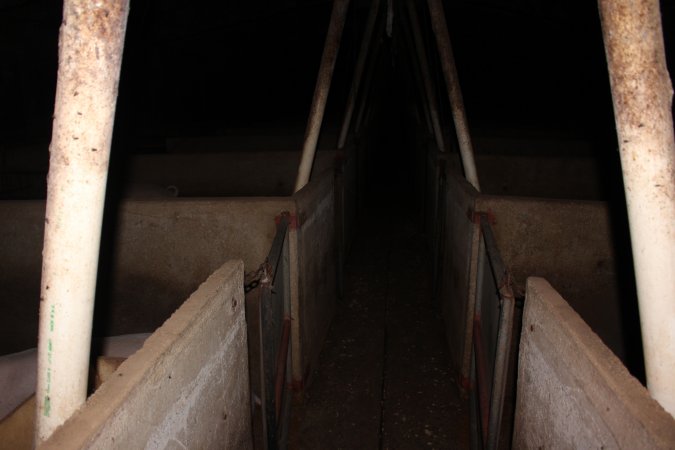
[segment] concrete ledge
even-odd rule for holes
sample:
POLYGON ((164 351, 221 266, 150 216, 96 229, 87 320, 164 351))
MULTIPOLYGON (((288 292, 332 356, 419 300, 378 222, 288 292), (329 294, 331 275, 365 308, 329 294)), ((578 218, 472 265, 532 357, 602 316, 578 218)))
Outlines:
POLYGON ((546 280, 539 278, 528 278, 520 348, 514 448, 675 448, 675 420, 652 399, 644 387, 632 377, 621 363, 546 280))
POLYGON ((608 203, 601 202, 580 201, 491 196, 482 195, 477 202, 476 208, 483 211, 490 211, 495 217, 493 228, 502 257, 516 281, 523 283, 528 276, 542 277, 549 280, 617 356, 630 367, 639 366, 632 361, 641 360, 641 348, 627 345, 633 343, 627 339, 639 339, 639 327, 633 318, 637 316, 636 296, 625 276, 633 277, 632 271, 625 269, 631 263, 617 246, 622 244, 616 236, 608 203))
MULTIPOLYGON (((175 186, 180 197, 213 196, 291 196, 293 189, 301 154, 297 149, 292 151, 230 151, 223 153, 192 153, 137 155, 130 159, 128 168, 130 183, 126 191, 127 196, 136 197, 149 194, 145 190, 151 187, 162 188, 175 186)), ((317 175, 334 166, 336 151, 320 151, 316 154, 313 173, 317 175)), ((150 194, 157 191, 149 190, 150 194)))
POLYGON ((41 449, 122 448, 251 448, 250 413, 243 286, 243 264, 239 261, 232 261, 225 264, 208 278, 199 288, 145 343, 143 348, 123 363, 108 382, 104 383, 79 411, 52 435, 41 449))
POLYGON ((518 196, 531 196, 545 198, 600 200, 605 196, 605 187, 601 176, 603 167, 597 159, 592 157, 567 155, 543 157, 539 155, 495 155, 477 154, 476 159, 477 171, 481 176, 481 191, 486 194, 518 196))

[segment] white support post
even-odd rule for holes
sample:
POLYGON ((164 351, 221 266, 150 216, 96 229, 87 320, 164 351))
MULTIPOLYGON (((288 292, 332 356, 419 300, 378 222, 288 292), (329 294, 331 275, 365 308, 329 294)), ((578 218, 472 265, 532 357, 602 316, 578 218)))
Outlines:
MULTIPOLYGON (((383 43, 383 38, 378 30, 377 36, 381 36, 374 42, 374 48, 367 67, 360 101, 357 109, 357 113, 354 128, 354 133, 358 135, 364 122, 365 112, 367 108, 372 89, 372 82, 377 70, 377 65, 383 43)), ((380 26, 380 30, 384 30, 385 21, 380 26)))
POLYGON ((359 53, 357 60, 352 83, 348 96, 346 109, 342 123, 338 140, 337 148, 340 149, 344 148, 351 123, 355 106, 356 100, 360 86, 369 51, 376 20, 378 15, 380 0, 372 0, 365 30, 359 53))
POLYGON ((444 11, 441 0, 427 0, 430 13, 432 28, 435 36, 451 108, 463 166, 466 179, 473 185, 476 190, 480 192, 480 187, 475 162, 473 149, 460 86, 455 63, 444 11))
POLYGON ((338 53, 349 4, 349 0, 334 0, 328 31, 325 43, 314 93, 302 151, 302 155, 294 190, 296 192, 303 188, 309 181, 313 164, 320 131, 322 123, 334 68, 338 53))
POLYGON ((415 3, 411 1, 406 2, 408 12, 408 16, 412 28, 411 33, 414 42, 414 46, 423 80, 423 85, 426 95, 433 130, 438 149, 441 153, 446 151, 442 128, 440 122, 440 116, 438 106, 438 100, 434 89, 429 62, 423 41, 420 23, 417 13, 415 3))
POLYGON ((632 245, 648 389, 650 394, 675 418, 675 143, 672 113, 672 101, 673 91, 666 64, 660 12, 658 0, 599 0, 600 12, 611 86, 632 245))
POLYGON ((59 64, 48 182, 42 273, 39 329, 36 428, 35 441, 38 446, 86 400, 94 300, 103 210, 117 93, 128 11, 129 0, 64 0, 59 45, 59 64))

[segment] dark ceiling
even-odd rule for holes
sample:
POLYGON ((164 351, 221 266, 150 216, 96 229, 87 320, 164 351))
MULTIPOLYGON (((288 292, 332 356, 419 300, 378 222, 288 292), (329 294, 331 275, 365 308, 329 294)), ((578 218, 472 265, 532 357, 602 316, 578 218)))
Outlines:
MULTIPOLYGON (((331 7, 328 0, 247 0, 208 2, 189 2, 173 0, 131 0, 116 126, 116 141, 132 147, 145 140, 175 135, 218 135, 238 127, 303 125, 308 112, 331 7)), ((613 139, 611 102, 596 2, 585 0, 494 0, 472 1, 444 1, 470 124, 477 130, 535 130, 609 140, 613 139)), ((61 4, 52 0, 0 0, 0 143, 23 142, 49 141, 55 85, 61 4)), ((368 0, 352 0, 328 105, 327 120, 335 120, 343 109, 369 5, 368 0)), ((665 41, 672 42, 674 2, 663 2, 665 41)), ((396 56, 382 59, 384 66, 377 72, 380 79, 394 73, 405 60, 396 56)), ((426 1, 418 2, 427 41, 433 43, 426 19, 426 1)), ((395 36, 388 47, 393 56, 405 51, 395 36)))

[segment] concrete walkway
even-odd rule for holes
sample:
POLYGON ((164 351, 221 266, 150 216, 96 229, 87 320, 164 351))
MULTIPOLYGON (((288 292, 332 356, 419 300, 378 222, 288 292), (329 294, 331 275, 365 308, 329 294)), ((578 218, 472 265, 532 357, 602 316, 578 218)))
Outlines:
POLYGON ((361 221, 346 268, 345 297, 339 304, 312 383, 304 396, 302 403, 294 405, 294 415, 289 449, 441 449, 469 447, 468 404, 460 400, 448 370, 449 360, 442 320, 431 299, 430 256, 423 236, 419 234, 408 216, 391 216, 397 210, 383 207, 361 221))

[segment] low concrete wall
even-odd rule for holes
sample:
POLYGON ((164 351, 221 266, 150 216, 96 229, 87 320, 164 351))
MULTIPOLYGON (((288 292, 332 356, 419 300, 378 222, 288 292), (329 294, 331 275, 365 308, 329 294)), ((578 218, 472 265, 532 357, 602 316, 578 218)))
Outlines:
POLYGON ((478 210, 491 212, 495 221, 493 228, 498 245, 504 261, 516 280, 522 282, 529 276, 539 276, 550 280, 574 308, 624 363, 627 357, 626 336, 639 334, 639 330, 625 330, 632 324, 624 321, 624 317, 631 317, 630 308, 634 308, 633 326, 639 327, 637 318, 636 297, 631 297, 630 292, 622 291, 618 273, 618 264, 630 264, 625 261, 617 261, 608 205, 602 202, 570 201, 511 197, 481 196, 476 205, 478 210))
MULTIPOLYGON (((448 335, 453 364, 466 375, 466 342, 470 335, 464 326, 474 295, 469 278, 470 258, 476 244, 473 226, 468 216, 470 210, 489 212, 494 221, 493 229, 503 260, 517 282, 523 283, 527 276, 540 276, 548 279, 557 286, 573 307, 637 377, 642 373, 640 335, 636 298, 630 272, 631 263, 625 252, 617 249, 617 240, 609 206, 604 202, 479 195, 449 165, 445 189, 440 187, 434 175, 427 185, 430 197, 438 188, 441 196, 439 211, 428 210, 428 230, 432 250, 442 249, 434 269, 440 288, 439 294, 448 335)), ((433 153, 429 159, 429 170, 435 170, 438 161, 446 156, 433 153)))
POLYGON ((572 156, 568 155, 554 156, 501 155, 477 154, 476 159, 477 170, 480 175, 481 188, 483 193, 494 195, 527 196, 546 198, 553 198, 599 200, 607 196, 606 188, 602 183, 602 168, 601 163, 598 159, 586 156, 572 156))
MULTIPOLYGON (((174 186, 179 196, 197 197, 232 196, 288 196, 292 194, 301 155, 299 151, 229 151, 225 153, 194 153, 138 155, 129 159, 126 177, 130 180, 126 191, 127 197, 156 196, 156 189, 174 186)), ((314 178, 333 166, 336 152, 332 151, 319 151, 316 155, 313 172, 314 178)))
POLYGON ((243 266, 241 262, 231 261, 221 267, 146 341, 143 347, 120 366, 113 377, 100 388, 75 415, 54 433, 40 449, 159 448, 198 448, 209 449, 232 448, 252 448, 250 425, 246 336, 243 287, 243 266))
POLYGON ((520 348, 515 430, 513 448, 675 448, 675 420, 658 405, 636 379, 632 377, 618 360, 546 280, 539 278, 528 278, 520 348))
MULTIPOLYGON (((170 153, 202 153, 206 152, 217 153, 228 152, 233 150, 250 152, 271 151, 284 151, 293 150, 299 152, 303 145, 306 128, 306 124, 302 121, 298 123, 278 124, 275 128, 268 125, 225 130, 218 136, 202 136, 174 137, 166 139, 166 150, 170 153)), ((339 130, 336 125, 325 123, 322 128, 317 147, 319 151, 326 150, 331 150, 336 147, 337 137, 339 130)))
MULTIPOLYGON (((289 233, 290 253, 295 265, 291 270, 291 288, 294 300, 293 331, 294 378, 301 386, 317 359, 334 310, 337 286, 337 261, 336 224, 343 219, 336 217, 333 160, 331 155, 331 167, 315 175, 310 183, 296 195, 283 197, 169 198, 158 200, 125 200, 110 216, 109 234, 104 233, 94 332, 98 335, 116 335, 155 330, 181 303, 225 258, 243 259, 246 271, 255 270, 264 262, 276 231, 274 218, 286 210, 297 218, 299 227, 289 233)), ((44 201, 0 202, 0 240, 5 243, 0 252, 0 350, 0 355, 20 351, 36 345, 44 213, 44 201)))
MULTIPOLYGON (((243 259, 247 270, 255 269, 264 261, 275 233, 274 217, 283 211, 294 211, 294 202, 286 197, 277 199, 251 198, 196 199, 173 199, 161 201, 126 201, 119 206, 114 228, 103 238, 95 332, 99 335, 114 335, 152 331, 174 312, 186 297, 227 258, 243 259)), ((0 253, 0 340, 0 354, 16 352, 36 345, 42 246, 44 222, 44 201, 0 202, 0 239, 3 243, 0 253)))
POLYGON ((291 281, 293 358, 293 379, 297 388, 306 385, 312 368, 316 367, 318 356, 333 316, 337 294, 336 265, 338 259, 335 230, 336 221, 334 179, 331 172, 327 172, 294 195, 297 206, 298 226, 290 232, 291 281), (293 279, 294 272, 300 275, 297 279, 293 279))
POLYGON ((450 348, 451 363, 456 372, 466 375, 467 340, 471 337, 465 333, 468 309, 474 302, 475 288, 471 281, 471 262, 474 246, 474 225, 471 216, 478 193, 465 180, 453 175, 448 175, 444 189, 444 198, 440 205, 445 207, 437 215, 444 214, 443 224, 438 241, 441 252, 439 266, 435 271, 438 275, 439 289, 439 297, 442 313, 445 323, 448 343, 450 348))

